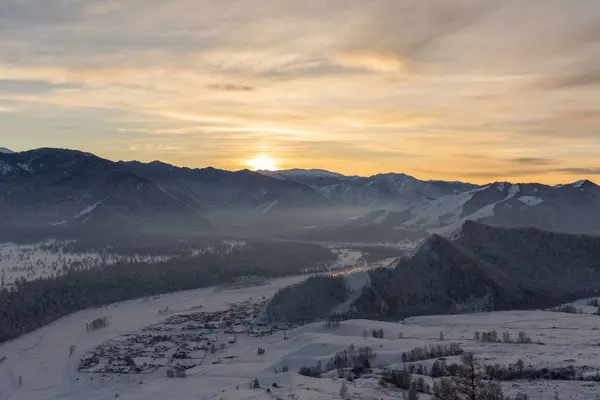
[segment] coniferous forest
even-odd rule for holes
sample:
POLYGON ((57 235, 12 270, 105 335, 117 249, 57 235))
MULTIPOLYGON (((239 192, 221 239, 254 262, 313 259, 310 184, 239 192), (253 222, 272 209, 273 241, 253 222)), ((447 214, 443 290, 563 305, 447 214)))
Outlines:
POLYGON ((99 268, 72 270, 61 276, 31 281, 18 280, 14 289, 0 289, 0 343, 31 331, 73 312, 116 302, 171 292, 186 290, 232 282, 237 278, 248 276, 279 277, 301 273, 305 268, 317 268, 335 260, 334 254, 326 248, 317 245, 263 242, 248 244, 227 254, 208 253, 186 258, 178 258, 157 264, 135 263, 121 263, 99 268))

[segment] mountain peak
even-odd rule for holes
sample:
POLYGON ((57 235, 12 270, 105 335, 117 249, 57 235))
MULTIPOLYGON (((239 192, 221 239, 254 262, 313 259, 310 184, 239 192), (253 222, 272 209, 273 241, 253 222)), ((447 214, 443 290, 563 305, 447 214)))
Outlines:
POLYGON ((593 182, 589 180, 585 179, 583 180, 577 181, 572 183, 570 186, 577 188, 581 188, 590 187, 588 186, 596 187, 597 185, 593 182))
POLYGON ((11 154, 15 153, 15 152, 9 149, 4 147, 0 147, 0 153, 5 154, 11 154))

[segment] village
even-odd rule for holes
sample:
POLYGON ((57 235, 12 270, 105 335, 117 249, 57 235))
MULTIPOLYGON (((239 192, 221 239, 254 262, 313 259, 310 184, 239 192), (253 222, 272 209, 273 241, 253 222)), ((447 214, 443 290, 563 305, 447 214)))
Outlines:
MULTIPOLYGON (((265 343, 264 337, 280 334, 280 340, 287 340, 287 330, 295 327, 288 325, 270 325, 262 322, 261 312, 267 300, 256 301, 248 300, 231 304, 227 310, 212 312, 195 311, 203 306, 194 306, 194 312, 172 315, 162 322, 148 326, 138 332, 117 336, 105 342, 83 356, 79 363, 78 371, 82 373, 99 374, 165 375, 168 377, 179 378, 202 373, 204 366, 230 363, 239 356, 235 346, 240 338, 244 338, 243 352, 247 354, 249 342, 256 342, 254 350, 258 356, 265 354, 266 349, 258 346, 265 343)), ((157 311, 161 315, 171 314, 169 307, 157 311)))

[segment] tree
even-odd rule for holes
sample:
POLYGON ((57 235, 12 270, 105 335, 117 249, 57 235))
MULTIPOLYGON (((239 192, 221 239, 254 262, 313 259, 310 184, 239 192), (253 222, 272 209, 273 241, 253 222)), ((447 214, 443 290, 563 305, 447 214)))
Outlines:
POLYGON ((251 387, 253 389, 259 389, 260 387, 260 383, 258 378, 256 376, 252 382, 251 387))
POLYGON ((525 365, 523 360, 519 358, 515 364, 516 372, 520 374, 524 374, 523 373, 525 369, 525 365))
POLYGON ((419 400, 419 399, 417 388, 417 384, 416 386, 415 382, 412 382, 409 389, 408 394, 408 400, 419 400))
POLYGON ((458 399, 465 400, 500 400, 503 398, 501 388, 497 382, 486 382, 487 377, 481 365, 475 358, 473 353, 464 353, 461 357, 461 364, 453 377, 453 381, 456 388, 458 399))
POLYGON ((346 384, 347 383, 342 382, 340 389, 339 394, 342 399, 346 399, 347 397, 348 392, 348 388, 346 384))
POLYGON ((431 377, 436 378, 442 377, 444 374, 446 368, 445 367, 444 363, 440 361, 435 361, 432 366, 431 369, 431 377))
POLYGON ((439 382, 434 382, 433 389, 433 394, 435 398, 443 400, 459 400, 456 387, 450 379, 446 378, 441 378, 439 382))
POLYGON ((439 336, 439 340, 442 341, 444 341, 444 336, 443 332, 440 332, 439 336))
POLYGON ((481 341, 481 333, 478 331, 476 331, 474 335, 474 340, 477 341, 481 341))
POLYGON ((473 353, 468 352, 461 357, 461 365, 458 371, 458 376, 453 377, 456 388, 457 386, 457 390, 465 399, 472 400, 477 400, 477 396, 480 391, 481 380, 473 353))

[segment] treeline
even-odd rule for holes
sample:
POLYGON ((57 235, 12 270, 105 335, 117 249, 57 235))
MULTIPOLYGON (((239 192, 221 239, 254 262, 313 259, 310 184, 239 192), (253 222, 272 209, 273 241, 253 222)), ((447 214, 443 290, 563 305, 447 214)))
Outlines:
POLYGON ((120 230, 99 228, 91 229, 82 229, 82 226, 59 226, 39 227, 0 227, 0 242, 10 242, 18 244, 37 244, 43 242, 42 249, 56 253, 60 250, 65 253, 102 253, 106 252, 115 253, 126 256, 144 255, 149 256, 183 256, 191 254, 193 250, 219 245, 228 240, 240 240, 221 235, 201 233, 169 231, 160 232, 142 231, 135 229, 130 229, 126 226, 118 228, 120 230))
POLYGON ((368 346, 357 348, 352 343, 347 350, 339 352, 324 364, 319 361, 316 366, 308 367, 301 367, 298 374, 310 377, 317 377, 323 374, 331 371, 338 370, 338 375, 343 376, 345 368, 352 368, 359 373, 364 370, 367 370, 371 368, 371 361, 376 358, 376 354, 371 347, 368 346))
MULTIPOLYGON (((527 380, 572 380, 600 382, 600 371, 587 367, 581 368, 577 368, 573 366, 550 368, 546 367, 542 368, 531 366, 526 366, 523 360, 519 359, 514 363, 507 366, 498 364, 492 365, 480 365, 481 372, 489 380, 504 381, 527 380), (595 371, 595 375, 590 373, 595 371)), ((461 364, 453 363, 449 364, 442 360, 436 360, 431 367, 429 375, 433 378, 460 376, 461 371, 461 364)), ((408 372, 413 372, 416 370, 408 368, 408 372)))
POLYGON ((474 335, 474 340, 476 341, 496 343, 509 343, 528 344, 532 344, 532 339, 525 332, 521 331, 518 334, 516 339, 512 339, 510 333, 506 331, 502 333, 501 339, 497 331, 493 330, 488 332, 482 332, 476 331, 474 335))
POLYGON ((266 306, 266 317, 269 322, 287 322, 297 324, 302 324, 329 317, 331 309, 349 299, 349 290, 346 284, 343 276, 312 276, 303 282, 280 289, 272 298, 266 306))
POLYGON ((392 385, 400 389, 408 391, 408 400, 419 400, 418 393, 423 393, 431 395, 431 400, 466 399, 507 400, 508 398, 504 396, 502 389, 498 382, 492 380, 486 375, 485 370, 481 362, 474 357, 473 353, 464 353, 461 357, 461 363, 457 365, 457 368, 454 375, 450 378, 446 377, 434 381, 432 386, 425 383, 423 377, 414 378, 411 374, 405 371, 401 371, 393 370, 384 372, 381 377, 380 384, 384 386, 388 385, 392 385))
POLYGON ((427 360, 443 357, 463 355, 464 351, 458 343, 452 343, 448 345, 435 345, 419 347, 412 349, 408 352, 404 352, 402 355, 402 362, 411 362, 427 360))
POLYGON ((204 254, 185 259, 174 259, 156 264, 134 263, 120 263, 109 266, 93 268, 86 270, 71 270, 62 276, 32 281, 18 280, 12 290, 0 289, 0 343, 36 329, 70 313, 91 307, 96 307, 116 302, 171 292, 193 289, 230 282, 239 277, 252 275, 266 277, 278 277, 295 274, 309 266, 331 261, 335 256, 330 250, 316 245, 267 242, 248 245, 226 254, 204 254))

